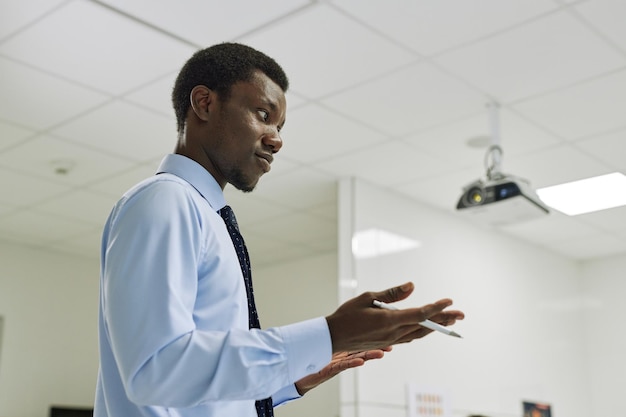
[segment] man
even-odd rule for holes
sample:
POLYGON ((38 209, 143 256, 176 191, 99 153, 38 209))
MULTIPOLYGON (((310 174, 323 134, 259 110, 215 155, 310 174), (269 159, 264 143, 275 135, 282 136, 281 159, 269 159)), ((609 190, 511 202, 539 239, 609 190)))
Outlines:
POLYGON ((199 51, 185 64, 178 77, 172 94, 178 127, 178 141, 174 153, 165 157, 156 175, 130 189, 115 206, 104 229, 101 257, 100 340, 100 364, 95 409, 95 417, 174 416, 272 416, 272 406, 298 397, 342 371, 381 357, 393 344, 408 342, 431 332, 418 324, 428 318, 447 325, 464 316, 460 311, 444 311, 452 302, 444 299, 424 307, 399 311, 375 309, 373 299, 392 302, 408 297, 414 287, 410 284, 377 293, 367 293, 347 302, 331 315, 268 330, 258 330, 258 317, 254 303, 246 249, 224 199, 223 190, 228 183, 243 191, 252 191, 262 175, 269 171, 274 156, 282 146, 280 131, 285 122, 287 77, 272 59, 248 46, 226 43, 199 51))

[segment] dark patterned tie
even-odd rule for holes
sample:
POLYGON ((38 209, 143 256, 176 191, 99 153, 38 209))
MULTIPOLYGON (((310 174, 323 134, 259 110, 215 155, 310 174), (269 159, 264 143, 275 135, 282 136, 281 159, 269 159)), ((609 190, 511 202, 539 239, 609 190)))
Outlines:
MULTIPOLYGON (((218 211, 224 221, 236 251, 244 279, 247 296, 248 306, 249 328, 260 328, 260 324, 258 314, 255 303, 252 283, 250 262, 248 252, 241 234, 233 211, 228 205, 218 211)), ((273 417, 273 406, 271 397, 263 400, 259 400, 255 402, 258 417, 273 417)))

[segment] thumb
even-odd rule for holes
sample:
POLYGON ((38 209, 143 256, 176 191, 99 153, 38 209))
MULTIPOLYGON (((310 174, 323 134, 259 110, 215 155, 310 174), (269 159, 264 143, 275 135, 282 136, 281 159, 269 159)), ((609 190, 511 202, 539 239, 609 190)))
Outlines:
POLYGON ((381 292, 377 294, 379 300, 387 303, 391 303, 402 300, 406 298, 413 292, 414 288, 414 284, 412 282, 408 282, 399 286, 390 288, 381 292))

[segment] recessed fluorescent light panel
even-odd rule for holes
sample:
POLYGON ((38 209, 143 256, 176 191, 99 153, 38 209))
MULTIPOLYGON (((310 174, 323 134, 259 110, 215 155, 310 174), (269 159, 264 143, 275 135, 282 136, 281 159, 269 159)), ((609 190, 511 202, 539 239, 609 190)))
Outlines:
POLYGON ((626 205, 626 175, 618 172, 600 176, 543 188, 536 191, 541 200, 547 205, 563 213, 571 216, 583 214, 626 205))
POLYGON ((380 229, 368 229, 355 233, 352 239, 352 251, 355 258, 360 259, 376 257, 388 254, 400 252, 416 248, 420 246, 420 242, 415 240, 380 229))

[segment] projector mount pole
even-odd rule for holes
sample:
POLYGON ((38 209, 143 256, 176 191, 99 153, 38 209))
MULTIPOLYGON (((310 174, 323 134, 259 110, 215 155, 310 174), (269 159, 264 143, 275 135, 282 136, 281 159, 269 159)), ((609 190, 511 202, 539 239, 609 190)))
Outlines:
POLYGON ((497 179, 502 177, 501 168, 501 163, 503 152, 500 142, 499 107, 500 108, 499 104, 495 102, 491 102, 486 105, 489 111, 489 124, 491 135, 491 144, 487 150, 485 157, 485 164, 487 179, 492 180, 497 179))

